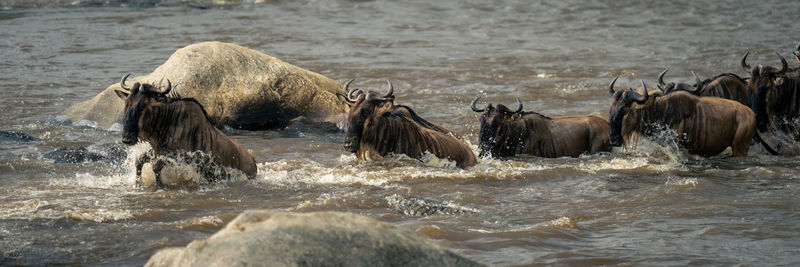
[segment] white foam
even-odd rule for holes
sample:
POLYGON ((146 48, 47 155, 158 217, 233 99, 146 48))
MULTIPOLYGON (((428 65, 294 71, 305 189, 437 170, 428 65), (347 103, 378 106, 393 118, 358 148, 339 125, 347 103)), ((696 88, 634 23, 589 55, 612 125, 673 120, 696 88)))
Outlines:
POLYGON ((129 210, 112 208, 102 208, 98 209, 73 209, 64 211, 65 216, 74 219, 87 221, 104 222, 118 221, 133 218, 134 216, 133 212, 129 210))
POLYGON ((205 225, 222 226, 224 223, 222 219, 216 216, 202 216, 204 217, 191 218, 184 220, 180 221, 176 227, 179 229, 183 229, 195 226, 201 225, 205 225))
POLYGON ((100 198, 93 196, 85 196, 87 197, 78 198, 51 200, 31 199, 18 201, 11 201, 0 204, 0 219, 55 219, 68 218, 78 220, 101 222, 118 221, 132 218, 134 215, 132 211, 127 209, 115 208, 118 201, 114 198, 100 198), (86 206, 97 207, 109 207, 107 208, 81 208, 86 206))
POLYGON ((118 174, 105 176, 88 173, 78 173, 72 178, 51 179, 49 182, 49 186, 73 187, 77 186, 87 188, 118 189, 122 187, 129 189, 135 184, 135 175, 122 174, 118 174))
POLYGON ((359 184, 379 186, 384 184, 388 181, 377 171, 359 171, 358 168, 331 168, 323 166, 316 162, 308 160, 289 160, 285 159, 273 162, 258 163, 258 168, 257 181, 277 185, 293 185, 298 183, 317 184, 359 184))
POLYGON ((694 187, 697 186, 699 182, 697 178, 677 178, 679 179, 668 178, 664 185, 668 185, 677 186, 694 187))
POLYGON ((525 225, 509 226, 498 229, 475 229, 477 228, 468 229, 468 231, 488 234, 497 233, 515 233, 535 231, 543 229, 553 228, 562 229, 573 229, 580 230, 580 228, 576 221, 571 218, 564 216, 551 220, 532 224, 525 225))

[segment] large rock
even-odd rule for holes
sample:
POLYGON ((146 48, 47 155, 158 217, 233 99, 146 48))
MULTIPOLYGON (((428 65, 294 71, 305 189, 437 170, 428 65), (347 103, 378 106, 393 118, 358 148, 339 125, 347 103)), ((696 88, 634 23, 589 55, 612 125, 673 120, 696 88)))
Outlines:
MULTIPOLYGON (((303 116, 316 121, 338 122, 342 119, 347 108, 341 84, 321 75, 292 65, 260 52, 234 44, 218 42, 203 42, 179 49, 162 65, 148 75, 130 78, 126 82, 129 86, 136 82, 157 83, 163 79, 169 79, 174 86, 170 96, 194 98, 203 105, 212 121, 218 126, 227 125, 236 128, 255 130, 282 127, 298 116, 303 116)), ((84 120, 94 121, 101 126, 108 127, 120 120, 124 103, 113 91, 121 88, 119 83, 115 83, 90 100, 78 103, 65 110, 63 114, 67 120, 78 122, 84 120)), ((122 78, 125 73, 120 73, 118 78, 122 78)))
POLYGON ((295 213, 273 211, 253 210, 241 214, 224 228, 207 239, 194 241, 185 248, 169 248, 160 250, 150 258, 145 266, 255 266, 259 265, 280 266, 484 266, 444 249, 418 234, 366 217, 349 213, 335 212, 295 213))

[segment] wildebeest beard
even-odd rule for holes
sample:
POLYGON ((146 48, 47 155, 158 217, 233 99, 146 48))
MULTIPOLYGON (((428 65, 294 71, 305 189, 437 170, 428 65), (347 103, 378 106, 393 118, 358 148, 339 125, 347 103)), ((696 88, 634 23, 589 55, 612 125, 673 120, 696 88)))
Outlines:
POLYGON ((344 144, 345 149, 349 152, 356 152, 360 147, 361 138, 364 127, 365 122, 371 114, 369 112, 366 108, 362 108, 355 115, 348 118, 346 129, 346 133, 345 137, 344 144))
POLYGON ((491 121, 487 123, 482 121, 479 133, 479 146, 480 152, 479 157, 484 157, 494 153, 492 152, 495 142, 496 132, 499 124, 498 120, 500 119, 495 117, 491 121))
POLYGON ((124 125, 123 127, 122 142, 127 145, 132 145, 138 143, 138 128, 139 120, 143 106, 142 102, 137 102, 134 107, 128 108, 130 107, 125 107, 125 115, 123 119, 124 125))
POLYGON ((623 119, 626 113, 625 106, 621 105, 614 112, 609 119, 610 121, 610 133, 609 137, 611 145, 616 147, 621 146, 624 144, 621 132, 623 119))

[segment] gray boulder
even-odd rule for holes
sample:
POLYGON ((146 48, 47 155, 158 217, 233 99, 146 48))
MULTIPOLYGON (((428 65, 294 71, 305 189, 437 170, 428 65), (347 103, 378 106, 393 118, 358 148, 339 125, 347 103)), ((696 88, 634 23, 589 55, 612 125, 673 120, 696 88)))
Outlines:
MULTIPOLYGON (((212 122, 219 126, 225 125, 235 128, 253 130, 270 129, 284 127, 293 119, 301 115, 314 121, 337 122, 343 120, 347 108, 341 84, 319 74, 292 65, 260 52, 234 44, 218 42, 202 42, 179 49, 163 64, 148 75, 129 78, 126 83, 130 86, 135 82, 158 84, 163 79, 169 79, 174 87, 169 97, 183 97, 196 99, 206 110, 212 122)), ((124 103, 113 91, 122 87, 116 82, 91 99, 71 106, 62 113, 66 120, 77 122, 84 120, 95 121, 99 126, 108 127, 120 120, 124 103)), ((118 78, 122 78, 126 73, 120 73, 118 78)))
POLYGON ((415 233, 364 216, 339 212, 295 213, 259 210, 251 210, 242 213, 221 230, 207 239, 193 241, 184 248, 169 248, 160 250, 149 259, 145 266, 253 266, 258 265, 281 266, 485 266, 465 258, 443 248, 415 233))

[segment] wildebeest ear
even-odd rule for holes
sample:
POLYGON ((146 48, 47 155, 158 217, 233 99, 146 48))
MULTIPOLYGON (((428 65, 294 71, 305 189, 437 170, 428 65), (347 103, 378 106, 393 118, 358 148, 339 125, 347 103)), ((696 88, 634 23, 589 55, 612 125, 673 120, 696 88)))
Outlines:
POLYGON ((774 84, 775 86, 779 86, 783 84, 784 80, 783 78, 779 77, 775 79, 774 84))
POLYGON ((129 95, 129 93, 125 91, 119 90, 115 90, 115 92, 121 99, 125 100, 129 95))

